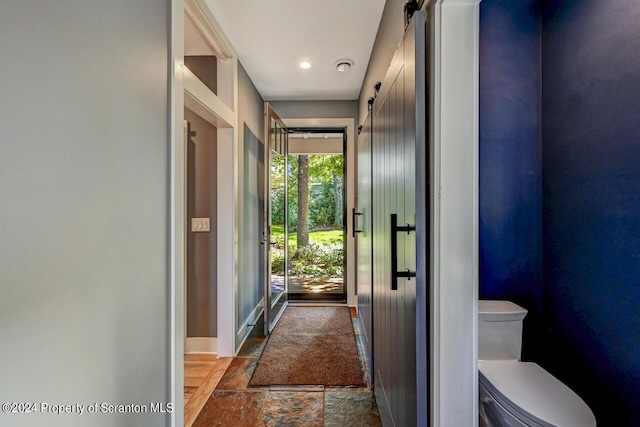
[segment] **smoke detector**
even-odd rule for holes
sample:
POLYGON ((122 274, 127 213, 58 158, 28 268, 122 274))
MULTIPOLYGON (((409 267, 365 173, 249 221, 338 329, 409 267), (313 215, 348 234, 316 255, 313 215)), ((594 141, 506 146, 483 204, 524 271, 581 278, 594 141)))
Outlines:
POLYGON ((354 62, 352 60, 348 59, 341 59, 337 61, 334 64, 337 71, 342 73, 350 71, 353 67, 354 66, 354 62))

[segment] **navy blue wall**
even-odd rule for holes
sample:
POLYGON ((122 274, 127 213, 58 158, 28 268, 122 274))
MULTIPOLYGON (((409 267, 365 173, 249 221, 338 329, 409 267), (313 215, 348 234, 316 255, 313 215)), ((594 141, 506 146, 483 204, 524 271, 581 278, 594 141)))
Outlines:
POLYGON ((585 398, 596 414, 600 425, 640 425, 640 0, 565 0, 547 2, 543 15, 543 200, 545 305, 547 309, 551 340, 545 366, 585 398))
POLYGON ((530 310, 525 322, 525 334, 523 354, 525 359, 536 359, 542 322, 543 292, 542 269, 542 176, 541 153, 541 100, 540 15, 535 0, 483 0, 480 9, 480 185, 479 193, 480 211, 480 299, 509 299, 530 310))

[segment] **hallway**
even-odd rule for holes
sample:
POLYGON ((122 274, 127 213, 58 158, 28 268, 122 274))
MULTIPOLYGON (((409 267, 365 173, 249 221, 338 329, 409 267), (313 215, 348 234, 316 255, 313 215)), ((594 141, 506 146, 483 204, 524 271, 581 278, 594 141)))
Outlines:
MULTIPOLYGON (((477 101, 478 0, 369 0, 306 2, 291 0, 232 2, 221 0, 121 1, 106 2, 0 2, 4 57, 15 59, 0 90, 5 103, 1 187, 3 233, 0 263, 3 286, 1 336, 6 348, 0 354, 2 402, 54 402, 64 407, 119 407, 122 412, 85 411, 83 415, 1 413, 0 425, 128 426, 207 425, 462 426, 477 418, 477 341, 473 326, 477 311, 477 101), (348 349, 357 380, 368 374, 371 381, 326 383, 316 379, 299 380, 298 386, 252 386, 265 364, 260 359, 275 339, 249 336, 262 315, 270 333, 300 288, 342 305, 343 330, 357 332, 348 349), (287 190, 291 154, 303 157, 312 152, 289 147, 290 129, 324 129, 314 139, 323 154, 343 153, 343 168, 323 181, 298 180, 298 195, 287 190), (342 234, 321 257, 306 235, 329 227, 342 234), (334 196, 323 201, 330 223, 306 215, 314 187, 334 196), (426 164, 441 197, 426 200, 426 164), (288 250, 294 222, 301 230, 295 253, 288 250), (342 279, 326 283, 295 283, 295 277, 342 279), (288 199, 298 197, 300 216, 289 212, 288 199), (283 277, 283 288, 272 286, 271 276, 283 277), (424 147, 433 147, 439 161, 432 162, 424 147), (284 226, 283 242, 277 241, 277 226, 284 226), (315 257, 302 258, 298 246, 315 257)), ((290 332, 291 351, 282 349, 274 371, 326 373, 340 377, 346 356, 327 357, 333 340, 304 339, 290 332), (281 361, 298 363, 294 371, 281 361)), ((298 177, 315 164, 298 163, 298 177)))
MULTIPOLYGON (((326 387, 321 385, 289 386, 248 386, 267 341, 260 333, 261 325, 257 324, 236 358, 224 358, 211 361, 208 378, 213 377, 208 399, 202 405, 197 416, 187 409, 194 404, 187 396, 187 388, 185 384, 185 426, 203 427, 218 426, 250 427, 257 426, 324 426, 343 427, 380 426, 380 419, 371 387, 326 387), (224 369, 224 375, 218 374, 224 369)), ((354 334, 359 335, 356 310, 350 309, 354 334)), ((185 377, 189 379, 190 373, 198 368, 185 361, 185 377)), ((363 376, 366 371, 359 344, 358 351, 363 369, 363 376)), ((195 392, 190 392, 191 396, 196 396, 195 392)), ((366 383, 371 384, 367 378, 366 383)))

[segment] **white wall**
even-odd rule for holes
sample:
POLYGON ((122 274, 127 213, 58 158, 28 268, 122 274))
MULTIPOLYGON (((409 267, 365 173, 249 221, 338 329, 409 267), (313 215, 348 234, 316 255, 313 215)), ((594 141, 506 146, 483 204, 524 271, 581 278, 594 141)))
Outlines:
POLYGON ((479 93, 478 88, 479 0, 438 0, 428 4, 430 23, 428 27, 430 43, 430 104, 432 108, 430 115, 430 178, 433 194, 431 202, 431 325, 431 417, 433 426, 476 426, 478 422, 477 317, 479 257, 478 246, 478 130, 479 93))
MULTIPOLYGON (((0 328, 0 402, 48 402, 54 404, 86 404, 100 402, 119 404, 166 402, 169 394, 169 308, 168 263, 169 149, 167 97, 167 52, 170 3, 152 0, 74 1, 3 0, 0 4, 0 51, 3 67, 0 89, 0 328)), ((159 426, 167 424, 167 414, 109 415, 0 414, 0 426, 159 426)))

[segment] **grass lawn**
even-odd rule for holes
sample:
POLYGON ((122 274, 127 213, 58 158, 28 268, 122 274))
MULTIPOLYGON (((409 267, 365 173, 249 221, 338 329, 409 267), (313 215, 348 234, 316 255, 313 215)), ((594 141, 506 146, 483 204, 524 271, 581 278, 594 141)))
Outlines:
MULTIPOLYGON (((343 230, 331 230, 327 231, 314 231, 309 233, 309 237, 311 242, 327 245, 328 244, 341 244, 343 241, 343 230)), ((278 236, 278 235, 282 236, 284 233, 284 227, 280 226, 272 226, 272 233, 274 237, 278 236)), ((289 234, 288 239, 290 246, 295 246, 297 242, 297 236, 295 232, 289 234)))

